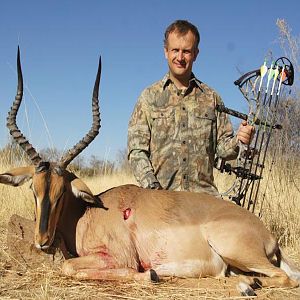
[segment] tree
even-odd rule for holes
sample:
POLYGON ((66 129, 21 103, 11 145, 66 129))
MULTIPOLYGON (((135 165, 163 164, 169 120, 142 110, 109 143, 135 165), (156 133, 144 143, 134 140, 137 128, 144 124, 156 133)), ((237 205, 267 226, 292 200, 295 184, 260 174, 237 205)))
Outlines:
POLYGON ((62 151, 55 148, 45 148, 39 151, 40 155, 41 156, 43 160, 50 161, 59 161, 62 156, 62 151))
POLYGON ((127 149, 122 149, 124 150, 119 150, 117 154, 116 161, 117 159, 118 170, 123 173, 127 174, 131 174, 132 172, 128 159, 127 153, 127 149))

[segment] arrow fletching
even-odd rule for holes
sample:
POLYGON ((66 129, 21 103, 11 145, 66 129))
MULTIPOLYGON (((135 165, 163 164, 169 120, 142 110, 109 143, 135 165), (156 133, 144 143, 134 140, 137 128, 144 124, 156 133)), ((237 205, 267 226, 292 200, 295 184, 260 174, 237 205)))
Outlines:
POLYGON ((264 63, 260 68, 260 75, 262 79, 266 74, 268 70, 267 66, 266 65, 266 61, 264 61, 264 63))

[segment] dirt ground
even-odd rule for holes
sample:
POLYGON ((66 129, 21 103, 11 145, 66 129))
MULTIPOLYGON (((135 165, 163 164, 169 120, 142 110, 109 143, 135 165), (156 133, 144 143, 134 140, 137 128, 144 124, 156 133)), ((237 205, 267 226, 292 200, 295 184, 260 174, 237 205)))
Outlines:
MULTIPOLYGON (((17 263, 12 258, 6 242, 7 228, 0 227, 0 299, 93 299, 160 299, 164 300, 173 299, 251 299, 248 297, 242 297, 236 289, 238 278, 233 277, 220 279, 210 278, 193 279, 171 278, 158 284, 130 282, 85 281, 81 281, 75 280, 65 277, 61 274, 59 265, 51 267, 46 263, 41 263, 37 266, 33 267, 26 262, 18 261, 17 263)), ((300 288, 294 289, 265 289, 257 290, 257 299, 268 299, 281 300, 300 299, 300 288)))

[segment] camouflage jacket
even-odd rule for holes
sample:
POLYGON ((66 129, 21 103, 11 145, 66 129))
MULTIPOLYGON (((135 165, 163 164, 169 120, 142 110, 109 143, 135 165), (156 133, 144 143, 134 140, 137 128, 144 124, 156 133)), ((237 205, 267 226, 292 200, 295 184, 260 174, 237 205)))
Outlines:
POLYGON ((216 194, 217 190, 214 183, 213 172, 215 154, 225 159, 232 159, 236 157, 238 152, 237 139, 233 134, 232 125, 227 115, 216 111, 215 106, 222 103, 220 96, 213 90, 192 75, 189 86, 185 91, 178 90, 167 74, 164 78, 143 91, 139 98, 131 117, 128 130, 128 156, 134 175, 141 186, 146 188, 155 182, 159 182, 164 189, 195 191, 205 191, 216 194))

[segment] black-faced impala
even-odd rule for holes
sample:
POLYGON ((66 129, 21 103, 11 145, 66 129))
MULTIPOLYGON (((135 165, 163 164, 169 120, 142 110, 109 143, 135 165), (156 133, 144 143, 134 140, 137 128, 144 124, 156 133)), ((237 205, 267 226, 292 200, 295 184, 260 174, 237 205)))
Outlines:
POLYGON ((259 276, 241 276, 239 287, 247 295, 255 294, 251 286, 255 284, 270 287, 298 287, 300 280, 300 270, 286 258, 274 237, 254 214, 234 204, 204 193, 178 192, 143 189, 133 185, 126 185, 113 188, 98 195, 93 195, 84 182, 66 169, 69 163, 85 148, 89 145, 98 134, 100 126, 100 117, 98 99, 98 93, 101 69, 100 61, 92 97, 93 123, 91 130, 58 162, 43 161, 38 153, 23 135, 16 125, 16 116, 22 100, 23 84, 19 50, 17 65, 18 75, 18 83, 17 94, 8 115, 7 125, 13 138, 24 150, 32 161, 32 166, 15 168, 0 175, 0 183, 18 186, 31 179, 35 203, 35 246, 43 251, 52 245, 55 235, 61 236, 63 246, 74 258, 66 259, 62 267, 63 273, 80 279, 135 280, 152 280, 156 281, 165 276, 202 277, 209 276, 219 277, 235 273, 251 272, 259 276))

